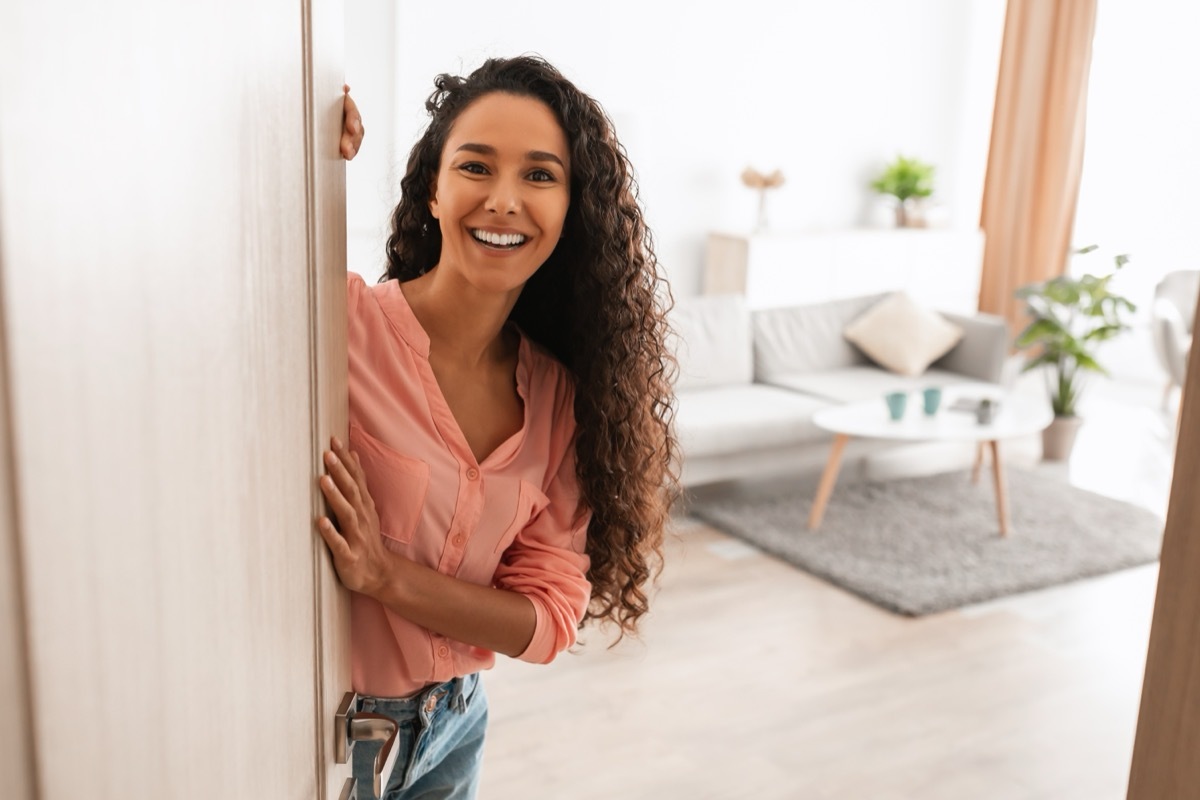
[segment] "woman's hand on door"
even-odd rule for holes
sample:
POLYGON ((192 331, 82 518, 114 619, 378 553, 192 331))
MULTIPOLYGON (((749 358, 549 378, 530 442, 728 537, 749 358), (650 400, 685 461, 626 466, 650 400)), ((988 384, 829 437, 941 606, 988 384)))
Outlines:
POLYGON ((351 590, 373 596, 383 589, 394 572, 393 563, 398 557, 383 546, 378 515, 368 489, 360 460, 335 437, 331 441, 332 449, 323 453, 328 474, 319 477, 319 485, 337 520, 337 527, 326 515, 319 518, 318 529, 331 552, 336 570, 343 584, 351 590))
POLYGON ((344 85, 343 114, 343 129, 340 141, 340 152, 344 159, 352 160, 360 149, 365 133, 361 115, 354 100, 349 95, 350 89, 349 85, 344 85))

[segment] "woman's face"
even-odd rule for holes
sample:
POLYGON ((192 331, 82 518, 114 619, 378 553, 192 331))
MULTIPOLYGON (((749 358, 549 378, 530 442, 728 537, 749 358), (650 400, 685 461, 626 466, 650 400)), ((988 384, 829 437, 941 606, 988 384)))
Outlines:
POLYGON ((457 272, 480 291, 509 292, 520 289, 553 252, 561 236, 570 196, 570 164, 567 138, 550 107, 538 99, 495 92, 477 99, 458 116, 445 143, 429 210, 438 221, 443 239, 439 269, 457 272))

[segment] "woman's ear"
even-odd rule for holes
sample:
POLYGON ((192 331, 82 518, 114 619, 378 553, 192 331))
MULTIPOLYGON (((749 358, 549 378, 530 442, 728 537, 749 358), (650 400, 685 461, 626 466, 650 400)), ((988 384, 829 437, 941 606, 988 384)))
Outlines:
POLYGON ((438 211, 437 188, 436 181, 430 185, 430 195, 429 208, 431 215, 434 219, 438 219, 438 211))

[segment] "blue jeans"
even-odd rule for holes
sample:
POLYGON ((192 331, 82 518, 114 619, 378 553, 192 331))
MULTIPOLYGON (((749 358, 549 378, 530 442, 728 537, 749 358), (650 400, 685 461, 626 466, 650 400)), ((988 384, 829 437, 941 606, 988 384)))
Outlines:
MULTIPOLYGON (((398 752, 393 773, 384 778, 382 800, 473 800, 477 792, 487 718, 487 701, 479 675, 475 673, 427 688, 413 697, 399 699, 364 696, 360 698, 360 710, 383 714, 398 722, 396 746, 398 752)), ((381 743, 358 742, 353 749, 353 770, 361 800, 373 798, 373 762, 381 743)))

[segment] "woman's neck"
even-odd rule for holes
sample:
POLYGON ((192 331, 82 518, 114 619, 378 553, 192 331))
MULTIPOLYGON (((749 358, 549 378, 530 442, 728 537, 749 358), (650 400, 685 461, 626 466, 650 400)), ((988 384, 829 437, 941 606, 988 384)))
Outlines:
POLYGON ((455 280, 454 276, 442 274, 435 268, 417 278, 401 284, 401 289, 417 320, 430 338, 431 354, 436 352, 439 360, 446 360, 467 368, 507 359, 512 348, 511 341, 502 335, 505 324, 519 294, 514 292, 511 296, 481 293, 464 281, 455 280))

